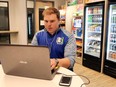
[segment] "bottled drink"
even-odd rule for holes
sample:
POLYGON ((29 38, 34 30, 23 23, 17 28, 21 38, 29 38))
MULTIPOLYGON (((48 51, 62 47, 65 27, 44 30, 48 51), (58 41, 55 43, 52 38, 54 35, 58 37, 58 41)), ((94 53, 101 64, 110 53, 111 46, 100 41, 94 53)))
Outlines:
POLYGON ((113 23, 113 15, 111 18, 111 23, 113 23))
POLYGON ((111 32, 112 34, 114 30, 114 26, 112 24, 111 28, 111 32))
POLYGON ((109 52, 109 58, 112 58, 112 52, 109 52))
POLYGON ((113 59, 116 59, 116 51, 115 54, 115 58, 113 59))
POLYGON ((114 52, 112 52, 111 58, 114 59, 114 52))
POLYGON ((110 44, 110 50, 112 50, 112 44, 110 44))
POLYGON ((111 33, 115 33, 115 26, 113 26, 113 32, 111 33))
POLYGON ((99 20, 99 15, 97 15, 96 17, 96 21, 98 24, 99 20))
POLYGON ((114 15, 114 23, 116 23, 116 15, 114 15))
POLYGON ((115 16, 113 14, 113 23, 115 23, 115 16))
POLYGON ((114 50, 112 51, 116 51, 116 44, 114 44, 114 50))
POLYGON ((94 22, 94 16, 92 16, 92 22, 94 22))
POLYGON ((115 28, 114 29, 114 33, 116 33, 116 25, 114 26, 115 28))
POLYGON ((102 22, 102 14, 100 17, 100 22, 102 22))
POLYGON ((102 8, 99 8, 99 13, 102 14, 102 8))
POLYGON ((100 14, 100 8, 98 6, 97 13, 100 14))

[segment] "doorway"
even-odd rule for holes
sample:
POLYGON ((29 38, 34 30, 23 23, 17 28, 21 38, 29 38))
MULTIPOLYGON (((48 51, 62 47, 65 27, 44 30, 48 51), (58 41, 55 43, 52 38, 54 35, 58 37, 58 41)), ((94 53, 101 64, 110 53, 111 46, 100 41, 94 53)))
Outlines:
POLYGON ((39 30, 40 30, 44 29, 44 22, 42 12, 43 14, 44 9, 43 8, 39 8, 39 30))

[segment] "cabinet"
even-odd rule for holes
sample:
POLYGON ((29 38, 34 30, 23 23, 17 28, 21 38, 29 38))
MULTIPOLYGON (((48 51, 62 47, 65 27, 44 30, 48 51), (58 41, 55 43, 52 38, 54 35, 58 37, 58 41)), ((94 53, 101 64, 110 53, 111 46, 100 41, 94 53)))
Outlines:
POLYGON ((74 34, 76 41, 77 49, 77 53, 76 62, 80 64, 82 64, 82 45, 83 47, 82 42, 82 16, 75 16, 74 18, 73 16, 72 29, 72 33, 74 34))
POLYGON ((66 15, 66 13, 65 6, 61 6, 61 9, 59 10, 60 14, 60 27, 64 29, 65 29, 65 25, 66 21, 65 23, 66 15))
POLYGON ((18 34, 18 31, 0 31, 0 44, 11 44, 10 39, 13 39, 9 36, 12 34, 13 36, 18 34))
POLYGON ((61 15, 60 22, 60 27, 64 29, 65 29, 65 15, 61 15))

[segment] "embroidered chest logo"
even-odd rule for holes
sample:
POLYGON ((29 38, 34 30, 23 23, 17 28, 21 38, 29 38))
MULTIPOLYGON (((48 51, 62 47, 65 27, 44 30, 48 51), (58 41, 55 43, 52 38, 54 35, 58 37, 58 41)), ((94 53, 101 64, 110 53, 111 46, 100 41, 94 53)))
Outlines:
POLYGON ((56 43, 62 45, 64 40, 64 37, 58 37, 56 41, 56 43))

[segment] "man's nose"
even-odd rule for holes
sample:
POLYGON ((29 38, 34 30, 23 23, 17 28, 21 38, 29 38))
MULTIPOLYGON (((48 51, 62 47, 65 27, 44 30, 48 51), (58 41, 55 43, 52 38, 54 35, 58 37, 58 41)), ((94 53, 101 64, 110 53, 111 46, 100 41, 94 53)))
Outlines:
POLYGON ((51 25, 51 22, 48 22, 48 25, 51 25))

